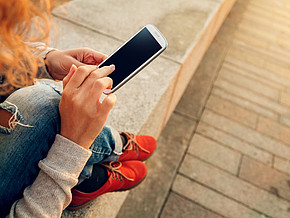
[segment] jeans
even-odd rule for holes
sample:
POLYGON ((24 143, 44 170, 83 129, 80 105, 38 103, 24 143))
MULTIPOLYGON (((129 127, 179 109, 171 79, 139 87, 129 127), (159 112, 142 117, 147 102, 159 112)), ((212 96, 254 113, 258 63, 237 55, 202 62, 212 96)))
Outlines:
MULTIPOLYGON (((38 162, 45 158, 50 148, 54 141, 55 137, 60 131, 60 117, 58 108, 62 91, 55 86, 56 82, 46 82, 17 90, 7 98, 4 102, 0 104, 0 108, 4 109, 16 115, 19 122, 13 129, 10 129, 0 126, 0 212, 6 215, 15 200, 20 199, 25 188, 33 183, 39 173, 38 162)), ((110 161, 117 160, 122 151, 122 144, 120 136, 118 132, 112 128, 105 126, 90 148, 92 155, 88 161, 79 178, 79 184, 86 178, 90 177, 92 172, 93 164, 101 162, 105 160, 110 161)))

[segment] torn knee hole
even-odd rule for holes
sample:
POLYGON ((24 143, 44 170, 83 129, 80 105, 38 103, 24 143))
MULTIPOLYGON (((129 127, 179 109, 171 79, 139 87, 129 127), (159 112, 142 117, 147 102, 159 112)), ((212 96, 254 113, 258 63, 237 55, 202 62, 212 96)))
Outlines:
POLYGON ((3 109, 0 109, 0 125, 6 128, 9 128, 10 127, 9 122, 13 117, 13 114, 3 109))
POLYGON ((19 114, 18 107, 15 105, 11 103, 6 101, 7 104, 13 108, 13 110, 9 110, 6 108, 0 108, 0 126, 2 126, 10 130, 12 130, 17 126, 15 125, 20 125, 26 127, 32 127, 32 126, 21 123, 18 118, 19 114))

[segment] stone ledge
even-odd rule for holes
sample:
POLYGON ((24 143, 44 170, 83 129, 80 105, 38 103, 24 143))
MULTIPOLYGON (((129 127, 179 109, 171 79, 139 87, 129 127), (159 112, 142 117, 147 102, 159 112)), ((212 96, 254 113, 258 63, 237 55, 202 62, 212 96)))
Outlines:
MULTIPOLYGON (((184 0, 180 1, 170 0, 165 2, 161 0, 155 1, 129 1, 122 0, 115 2, 97 0, 93 1, 85 0, 75 0, 57 8, 53 12, 59 35, 57 48, 64 49, 86 46, 105 53, 110 54, 139 29, 147 23, 153 23, 158 27, 168 40, 169 46, 165 53, 154 61, 116 93, 118 101, 109 118, 108 124, 118 129, 135 133, 150 134, 158 137, 183 93, 190 79, 193 75, 204 54, 236 0, 222 0, 188 1, 184 0)), ((98 198, 87 207, 75 212, 64 211, 63 217, 115 217, 118 211, 129 192, 122 193, 110 193, 98 198)))

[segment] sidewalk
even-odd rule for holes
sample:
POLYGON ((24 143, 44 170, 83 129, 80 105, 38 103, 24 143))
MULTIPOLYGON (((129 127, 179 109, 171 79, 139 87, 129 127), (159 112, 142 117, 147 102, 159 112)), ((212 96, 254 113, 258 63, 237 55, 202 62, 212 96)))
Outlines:
POLYGON ((158 141, 158 149, 151 159, 146 162, 149 171, 146 180, 137 188, 131 191, 119 212, 118 217, 244 217, 290 217, 290 39, 290 2, 286 0, 238 0, 219 32, 204 58, 158 141))

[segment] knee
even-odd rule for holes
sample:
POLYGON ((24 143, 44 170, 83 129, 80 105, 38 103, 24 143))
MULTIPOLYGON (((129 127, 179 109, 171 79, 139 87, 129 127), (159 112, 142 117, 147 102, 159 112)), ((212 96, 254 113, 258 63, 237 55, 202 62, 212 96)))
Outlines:
POLYGON ((49 107, 58 108, 58 105, 61 97, 53 88, 48 85, 44 84, 39 84, 31 86, 23 88, 22 88, 18 90, 8 97, 6 101, 8 101, 14 104, 18 105, 19 108, 30 108, 30 110, 37 110, 36 112, 49 107))
POLYGON ((15 105, 16 109, 19 114, 18 117, 22 123, 27 124, 31 126, 38 127, 45 125, 47 126, 51 124, 55 126, 60 122, 60 118, 58 108, 61 96, 53 88, 48 85, 43 84, 39 84, 20 89, 15 92, 7 98, 6 102, 8 102, 15 105))

